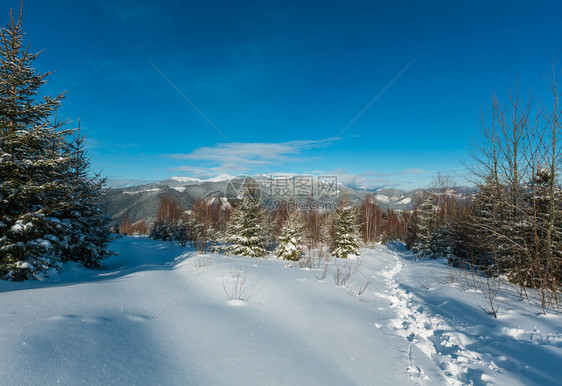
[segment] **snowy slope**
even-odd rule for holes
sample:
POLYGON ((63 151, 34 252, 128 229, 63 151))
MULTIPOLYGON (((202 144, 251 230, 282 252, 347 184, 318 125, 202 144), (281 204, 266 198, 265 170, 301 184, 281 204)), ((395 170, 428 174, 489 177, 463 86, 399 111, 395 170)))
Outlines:
POLYGON ((112 257, 103 271, 88 271, 72 265, 66 266, 56 282, 0 283, 0 370, 2 384, 283 384, 395 384, 556 384, 562 376, 562 323, 560 315, 541 316, 506 290, 497 321, 482 310, 485 305, 482 293, 447 279, 458 274, 442 261, 415 261, 397 244, 364 251, 359 270, 344 287, 335 284, 336 266, 346 262, 331 260, 327 275, 322 281, 323 271, 288 267, 284 261, 210 255, 201 257, 190 250, 143 238, 126 237, 115 241, 113 247, 121 255, 112 257), (229 300, 226 293, 232 290, 233 274, 238 271, 247 273, 246 285, 254 283, 255 287, 246 300, 229 300), (369 285, 362 295, 357 295, 358 288, 369 280, 369 285))

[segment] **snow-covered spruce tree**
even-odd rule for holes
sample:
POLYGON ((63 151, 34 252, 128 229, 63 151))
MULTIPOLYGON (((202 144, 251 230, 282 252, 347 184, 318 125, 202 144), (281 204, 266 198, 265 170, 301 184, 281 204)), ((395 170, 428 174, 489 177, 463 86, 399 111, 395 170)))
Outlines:
POLYGON ((185 247, 187 243, 190 239, 190 230, 188 221, 185 217, 180 218, 177 222, 173 228, 173 239, 178 242, 179 246, 185 247))
POLYGON ((164 220, 160 220, 156 219, 152 224, 149 231, 149 236, 151 239, 160 240, 166 240, 165 238, 167 234, 167 230, 166 229, 164 220))
POLYGON ((212 253, 223 253, 224 233, 220 229, 210 225, 207 231, 208 235, 208 251, 212 253))
POLYGON ((226 233, 227 250, 229 254, 250 257, 264 257, 267 253, 266 245, 267 241, 262 228, 263 224, 264 210, 258 197, 256 188, 248 183, 245 188, 244 196, 240 205, 231 216, 226 233))
POLYGON ((190 238, 192 245, 196 248, 199 253, 206 253, 207 247, 207 225, 203 222, 198 220, 195 214, 193 214, 189 217, 188 224, 188 229, 190 234, 190 238))
POLYGON ((493 173, 482 178, 483 182, 478 187, 471 200, 471 205, 467 215, 455 227, 455 255, 459 257, 459 261, 451 261, 455 263, 462 263, 474 267, 484 268, 493 267, 495 272, 503 272, 507 265, 507 258, 510 254, 512 243, 508 241, 504 234, 504 228, 508 211, 506 205, 508 201, 505 190, 498 181, 493 173))
POLYGON ((276 257, 287 260, 298 261, 304 253, 306 248, 306 242, 305 238, 307 231, 301 211, 294 211, 288 218, 283 225, 279 239, 279 244, 275 251, 276 257))
POLYGON ((418 255, 419 257, 432 256, 434 252, 434 244, 433 246, 434 239, 436 207, 433 203, 433 198, 431 194, 424 198, 414 215, 415 219, 414 219, 416 230, 416 235, 411 247, 412 251, 418 255))
POLYGON ((331 252, 332 255, 339 258, 349 258, 353 256, 359 256, 360 254, 359 248, 360 242, 359 228, 357 222, 357 208, 348 204, 347 196, 345 197, 337 209, 336 212, 334 228, 333 250, 331 252))
POLYGON ((63 260, 81 262, 85 267, 94 268, 99 267, 101 261, 111 254, 107 249, 110 240, 110 233, 109 218, 105 215, 99 202, 104 190, 104 186, 106 179, 97 174, 90 176, 90 162, 87 157, 84 144, 85 139, 78 131, 71 143, 70 167, 66 174, 67 190, 65 199, 66 203, 61 214, 62 220, 70 225, 70 233, 63 236, 63 260))
POLYGON ((87 209, 91 198, 97 195, 98 188, 83 179, 85 167, 76 173, 77 162, 84 162, 85 158, 76 158, 76 148, 69 140, 73 130, 62 130, 63 122, 56 119, 56 111, 64 95, 38 97, 39 88, 44 84, 49 73, 40 74, 33 69, 32 62, 38 57, 23 46, 21 11, 16 21, 11 13, 10 22, 0 31, 0 277, 16 280, 38 277, 53 268, 59 268, 62 261, 71 260, 79 261, 89 266, 96 266, 99 259, 105 255, 104 244, 107 240, 99 228, 78 227, 79 220, 90 211, 96 212, 94 208, 87 209), (87 251, 84 257, 73 255, 80 250, 87 251), (82 207, 75 207, 87 191, 82 207), (70 236, 76 232, 83 232, 76 238, 70 236), (93 245, 85 245, 95 240, 93 245))

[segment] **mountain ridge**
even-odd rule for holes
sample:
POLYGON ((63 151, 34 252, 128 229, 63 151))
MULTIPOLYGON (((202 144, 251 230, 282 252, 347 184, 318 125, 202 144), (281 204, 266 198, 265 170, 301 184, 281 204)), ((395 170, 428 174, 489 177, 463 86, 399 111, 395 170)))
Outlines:
MULTIPOLYGON (((242 187, 248 177, 243 176, 235 177, 223 174, 216 177, 205 180, 189 177, 174 176, 162 181, 146 183, 132 186, 108 188, 102 202, 106 210, 106 214, 111 217, 113 224, 119 224, 126 214, 132 221, 143 219, 149 222, 154 221, 161 197, 168 195, 176 199, 184 208, 189 209, 197 199, 204 199, 210 203, 217 202, 221 205, 227 206, 241 198, 242 187)), ((314 177, 306 176, 318 184, 316 190, 310 190, 316 195, 300 196, 292 195, 286 188, 292 182, 296 187, 295 178, 303 178, 298 176, 279 177, 276 179, 263 175, 251 177, 259 186, 265 206, 270 208, 282 201, 288 201, 292 198, 299 203, 308 204, 312 203, 318 208, 326 210, 332 210, 345 191, 349 204, 360 205, 368 195, 383 209, 390 208, 397 210, 412 210, 418 198, 427 189, 416 189, 408 191, 390 188, 384 188, 375 190, 359 189, 339 184, 335 186, 331 185, 331 194, 322 193, 322 186, 326 189, 327 185, 321 185, 321 180, 314 177), (272 196, 271 193, 283 188, 285 195, 272 196), (282 188, 273 185, 278 183, 282 188)))

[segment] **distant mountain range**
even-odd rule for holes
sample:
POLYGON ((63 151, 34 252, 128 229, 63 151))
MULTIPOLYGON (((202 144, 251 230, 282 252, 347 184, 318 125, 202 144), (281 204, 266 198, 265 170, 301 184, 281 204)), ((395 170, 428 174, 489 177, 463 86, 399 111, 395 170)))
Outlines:
MULTIPOLYGON (((189 209, 197 199, 203 199, 210 204, 217 203, 226 207, 239 200, 242 196, 242 187, 245 182, 244 177, 234 177, 226 175, 221 175, 207 180, 187 177, 173 177, 164 181, 120 188, 109 188, 103 200, 107 215, 111 217, 113 223, 119 224, 126 214, 132 221, 144 219, 150 222, 154 220, 161 197, 167 195, 174 197, 184 208, 189 209)), ((375 202, 384 209, 389 207, 398 210, 411 210, 417 198, 424 190, 420 189, 405 191, 394 189, 382 189, 374 191, 346 187, 328 179, 322 179, 315 177, 305 177, 299 176, 273 179, 264 175, 253 177, 266 207, 273 208, 281 201, 289 201, 292 196, 298 204, 308 203, 325 210, 331 210, 340 198, 346 195, 350 204, 361 204, 367 195, 371 195, 375 202)))

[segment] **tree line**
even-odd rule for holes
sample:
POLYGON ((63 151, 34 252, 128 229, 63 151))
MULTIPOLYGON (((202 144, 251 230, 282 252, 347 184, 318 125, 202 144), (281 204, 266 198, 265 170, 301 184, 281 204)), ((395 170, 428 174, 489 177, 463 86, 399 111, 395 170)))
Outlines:
MULTIPOLYGON (((263 256, 270 252, 287 259, 297 261, 308 251, 328 249, 334 256, 343 257, 359 254, 359 246, 373 245, 377 242, 405 239, 408 228, 407 224, 411 216, 408 212, 395 211, 389 208, 384 211, 369 195, 360 207, 349 204, 347 197, 343 197, 335 211, 322 211, 312 206, 307 210, 296 210, 296 205, 289 201, 283 202, 273 210, 265 209, 263 203, 256 197, 255 186, 246 186, 243 198, 240 202, 225 206, 213 200, 198 199, 188 211, 181 207, 176 199, 167 194, 161 197, 155 220, 148 232, 151 238, 175 242, 183 246, 191 244, 201 253, 217 251, 252 257, 263 256)), ((126 216, 121 223, 120 231, 133 230, 140 221, 133 222, 126 216)))
POLYGON ((480 141, 474 147, 475 166, 468 169, 475 188, 472 194, 460 201, 446 193, 448 184, 441 184, 440 188, 424 199, 413 213, 407 245, 421 256, 447 256, 452 264, 477 269, 494 276, 504 275, 510 282, 519 285, 522 296, 526 296, 528 288, 537 291, 543 307, 560 307, 560 288, 562 281, 562 198, 559 176, 560 170, 560 110, 558 105, 560 94, 557 82, 557 74, 553 65, 551 77, 547 82, 551 94, 548 102, 535 98, 530 93, 522 95, 517 85, 509 92, 504 102, 494 95, 487 111, 482 114, 480 141))

